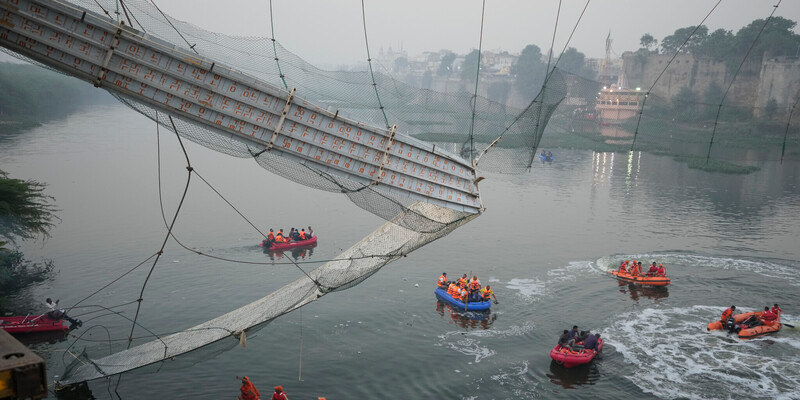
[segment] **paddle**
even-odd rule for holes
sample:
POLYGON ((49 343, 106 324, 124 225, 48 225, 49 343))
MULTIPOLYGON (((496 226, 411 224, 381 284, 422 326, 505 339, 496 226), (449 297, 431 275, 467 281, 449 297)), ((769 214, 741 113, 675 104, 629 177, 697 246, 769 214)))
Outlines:
POLYGON ((783 322, 782 324, 790 328, 794 328, 796 327, 792 324, 787 323, 783 322))

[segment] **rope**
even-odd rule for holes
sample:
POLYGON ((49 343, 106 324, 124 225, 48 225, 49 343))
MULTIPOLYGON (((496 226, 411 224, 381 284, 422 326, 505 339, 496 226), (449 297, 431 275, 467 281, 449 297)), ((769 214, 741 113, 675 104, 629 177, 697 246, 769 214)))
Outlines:
MULTIPOLYGON (((520 113, 516 117, 492 143, 482 152, 484 153, 489 150, 490 147, 498 142, 524 115, 528 112, 535 102, 534 100, 520 113)), ((576 30, 580 23, 591 0, 587 0, 587 1, 566 42, 561 54, 553 66, 553 72, 556 68, 561 59, 561 57, 565 52, 576 30)), ((547 74, 544 84, 549 80, 552 75, 552 71, 547 74)), ((531 155, 535 154, 536 146, 532 150, 531 155)), ((529 164, 532 164, 533 157, 529 164)), ((538 129, 538 120, 537 122, 537 131, 538 129)))
POLYGON ((472 99, 472 112, 470 129, 469 133, 470 143, 470 162, 474 165, 474 142, 473 140, 476 111, 478 90, 478 85, 479 81, 481 60, 482 44, 485 10, 485 0, 483 0, 482 4, 481 21, 479 41, 478 56, 476 72, 475 85, 474 93, 472 99))
POLYGON ((382 104, 373 71, 371 56, 370 56, 366 23, 365 10, 364 0, 361 0, 362 12, 362 18, 364 30, 365 42, 366 50, 368 58, 367 59, 373 88, 374 88, 378 103, 382 114, 384 118, 387 129, 391 128, 390 127, 387 117, 382 104))
POLYGON ((284 86, 284 88, 288 90, 288 86, 285 79, 284 75, 282 72, 281 68, 277 54, 275 34, 274 28, 272 0, 270 0, 269 3, 270 27, 271 28, 272 36, 271 40, 272 42, 274 55, 274 59, 276 63, 278 69, 279 75, 284 86))
POLYGON ((190 183, 193 170, 187 153, 184 146, 173 120, 171 116, 168 117, 178 140, 187 162, 187 171, 188 171, 186 184, 180 201, 171 223, 168 228, 168 231, 165 237, 154 261, 142 286, 138 300, 136 312, 134 317, 127 348, 130 348, 133 339, 133 335, 141 308, 142 297, 147 284, 162 254, 168 240, 170 236, 187 194, 190 183))
POLYGON ((708 147, 706 161, 706 165, 708 165, 713 144, 723 103, 734 83, 737 76, 744 64, 753 48, 761 35, 780 5, 783 0, 779 0, 777 4, 773 6, 773 10, 762 26, 759 32, 751 44, 736 71, 732 77, 730 83, 721 100, 718 108, 710 141, 708 147))
POLYGON ((158 7, 154 0, 149 0, 157 10, 164 18, 175 31, 187 45, 191 50, 195 52, 195 54, 200 55, 195 49, 196 44, 190 44, 180 31, 179 31, 163 11, 158 7))
POLYGON ((647 100, 652 90, 680 52, 696 32, 699 29, 715 10, 722 1, 723 0, 718 0, 716 4, 711 9, 702 20, 678 48, 656 79, 647 91, 642 101, 642 105, 639 110, 639 114, 631 146, 630 152, 633 152, 639 130, 644 108, 647 100))
POLYGON ((790 111, 789 116, 787 122, 784 138, 782 147, 781 158, 781 164, 783 163, 785 152, 788 135, 789 130, 793 114, 797 106, 800 101, 800 92, 799 90, 795 101, 790 111))
POLYGON ((130 19, 132 17, 134 21, 136 21, 140 28, 143 32, 147 33, 146 29, 144 27, 129 8, 124 2, 123 0, 119 0, 124 12, 130 26, 133 26, 130 19), (130 12, 130 17, 129 15, 130 12))

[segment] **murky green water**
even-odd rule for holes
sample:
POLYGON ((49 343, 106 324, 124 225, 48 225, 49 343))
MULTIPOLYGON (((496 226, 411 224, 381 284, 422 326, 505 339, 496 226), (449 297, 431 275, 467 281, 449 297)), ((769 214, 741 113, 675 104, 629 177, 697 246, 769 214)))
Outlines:
MULTIPOLYGON (((745 176, 715 175, 692 170, 667 158, 637 153, 632 155, 555 149, 556 163, 535 164, 530 174, 521 176, 488 175, 481 185, 486 214, 444 238, 391 265, 354 288, 331 295, 265 326, 242 348, 232 339, 159 366, 124 375, 117 390, 122 398, 234 398, 239 391, 235 375, 249 375, 264 394, 281 383, 292 398, 452 398, 499 399, 542 398, 690 398, 769 397, 800 398, 800 357, 797 330, 785 329, 776 335, 746 342, 705 331, 705 325, 731 304, 750 309, 781 302, 787 321, 800 314, 797 295, 800 291, 800 170, 797 163, 763 164, 759 172, 745 176), (500 302, 487 319, 469 319, 436 302, 433 283, 443 270, 453 275, 471 272, 493 286, 500 302), (574 324, 602 333, 607 342, 601 357, 588 366, 567 371, 550 362, 549 353, 561 330, 574 324), (602 273, 606 267, 626 258, 663 262, 674 282, 664 291, 620 284, 602 273)), ((159 208, 155 124, 123 107, 114 105, 88 110, 1 142, 0 167, 16 177, 43 180, 57 200, 61 220, 48 242, 24 245, 29 258, 52 258, 58 271, 52 281, 17 296, 17 305, 53 296, 68 305, 84 297, 156 252, 166 232, 159 208)), ((321 241, 305 261, 330 259, 384 222, 337 195, 308 189, 266 172, 251 160, 231 158, 190 143, 188 149, 194 168, 261 228, 313 226, 321 241)), ((273 265, 232 264, 197 256, 170 243, 145 292, 140 323, 161 335, 188 328, 262 297, 302 274, 282 258, 273 265)), ((221 257, 270 262, 257 245, 261 237, 206 186, 194 179, 174 234, 187 245, 221 257)), ((82 336, 69 351, 99 356, 125 348, 130 322, 117 316, 99 313, 83 316, 84 326, 72 334, 82 336)), ((162 165, 166 214, 173 213, 185 182, 184 159, 174 138, 162 131, 162 165)), ((85 302, 108 307, 137 299, 147 265, 85 302)), ((48 360, 50 375, 59 375, 73 339, 34 345, 48 360)), ((110 398, 117 379, 90 383, 94 397, 110 398)), ((133 305, 117 309, 130 319, 136 310, 133 305)))

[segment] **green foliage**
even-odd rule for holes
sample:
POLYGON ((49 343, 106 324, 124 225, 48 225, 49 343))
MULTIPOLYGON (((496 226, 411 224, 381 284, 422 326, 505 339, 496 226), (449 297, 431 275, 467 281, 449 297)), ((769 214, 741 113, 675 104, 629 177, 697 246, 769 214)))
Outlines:
POLYGON ((589 67, 585 64, 585 55, 574 48, 570 46, 561 57, 558 63, 558 67, 563 70, 580 76, 591 77, 593 73, 589 67))
POLYGON ((444 77, 450 75, 452 71, 454 61, 456 57, 455 53, 449 52, 443 56, 437 71, 437 76, 444 77))
POLYGON ((505 104, 510 90, 510 85, 507 81, 503 80, 501 81, 497 81, 490 84, 487 91, 488 98, 501 104, 505 104))
POLYGON ((545 78, 547 66, 542 60, 542 54, 540 48, 535 45, 529 45, 524 48, 516 62, 512 68, 512 73, 515 77, 515 84, 520 93, 524 94, 532 99, 537 95, 545 78))
POLYGON ((34 263, 25 259, 22 253, 17 250, 0 249, 0 296, 12 293, 35 284, 43 282, 50 278, 53 269, 52 261, 48 260, 40 263, 34 263))
MULTIPOLYGON (((800 45, 800 35, 793 32, 797 22, 781 17, 773 17, 766 26, 754 46, 748 59, 760 62, 765 53, 769 56, 795 56, 800 45)), ((736 34, 736 41, 735 52, 743 56, 756 38, 765 21, 764 19, 757 19, 739 30, 736 34)))
POLYGON ((45 185, 36 181, 30 180, 25 181, 18 179, 8 178, 6 173, 0 171, 0 236, 13 242, 15 238, 30 239, 38 236, 47 237, 49 231, 54 225, 53 220, 58 218, 53 214, 57 211, 51 202, 55 199, 43 193, 45 185))
POLYGON ((707 57, 718 61, 722 61, 731 55, 731 53, 736 45, 736 40, 731 31, 727 31, 723 29, 718 29, 713 32, 703 41, 697 45, 693 52, 697 57, 707 57))
POLYGON ((658 40, 654 38, 651 34, 647 33, 640 38, 640 45, 644 48, 651 51, 651 47, 657 49, 658 40))
POLYGON ((700 115, 697 111, 697 100, 693 91, 687 87, 682 87, 672 99, 672 106, 675 117, 684 120, 688 120, 692 121, 697 119, 700 115))
POLYGON ((687 27, 676 29, 674 33, 662 39, 661 46, 664 54, 671 54, 675 52, 680 48, 681 52, 690 53, 694 53, 695 51, 706 38, 708 34, 708 28, 705 26, 700 26, 694 34, 690 37, 696 26, 687 27), (681 49, 681 45, 689 38, 685 45, 681 49))
POLYGON ((463 64, 461 70, 461 79, 470 83, 473 84, 475 83, 475 79, 478 71, 479 55, 480 55, 478 50, 473 50, 465 56, 463 64))

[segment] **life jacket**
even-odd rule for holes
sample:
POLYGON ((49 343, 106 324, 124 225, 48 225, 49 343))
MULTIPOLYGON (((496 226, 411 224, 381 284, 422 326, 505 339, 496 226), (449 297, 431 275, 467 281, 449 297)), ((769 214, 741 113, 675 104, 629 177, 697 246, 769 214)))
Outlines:
POLYGON ((730 308, 727 308, 722 314, 720 318, 720 321, 724 323, 732 316, 733 312, 734 311, 730 308))
POLYGON ((306 240, 307 238, 307 236, 305 232, 303 231, 302 230, 299 234, 300 239, 302 240, 306 240))
POLYGON ((283 235, 282 231, 278 231, 278 232, 275 237, 275 242, 281 243, 285 242, 285 239, 283 235))
POLYGON ((666 270, 662 267, 658 267, 657 274, 657 275, 664 276, 665 276, 666 272, 666 270))
POLYGON ((491 290, 483 290, 482 293, 482 298, 485 300, 490 300, 491 296, 493 293, 493 291, 491 290))
POLYGON ((445 285, 447 283, 447 279, 446 276, 442 275, 438 278, 438 283, 441 287, 441 285, 445 285))
POLYGON ((274 241, 275 239, 275 235, 271 232, 269 232, 267 236, 267 239, 271 241, 274 241))
POLYGON ((470 283, 469 288, 472 290, 479 290, 481 285, 480 284, 477 280, 472 280, 470 283))
POLYGON ((466 290, 467 289, 461 288, 460 291, 460 298, 462 302, 466 302, 466 301, 468 294, 466 290))
POLYGON ((457 282, 459 286, 467 284, 466 283, 466 279, 462 277, 457 280, 457 282))
POLYGON ((455 298, 460 292, 460 290, 456 284, 452 283, 451 283, 448 288, 447 293, 453 297, 455 298))
POLYGON ((623 273, 627 273, 627 269, 626 269, 625 265, 621 265, 618 272, 623 273))
POLYGON ((771 311, 766 311, 762 314, 761 319, 762 323, 766 325, 770 325, 777 321, 778 317, 771 311))
POLYGON ((248 377, 244 377, 244 381, 240 389, 241 394, 241 398, 245 400, 258 400, 260 396, 259 392, 254 385, 249 379, 248 377))
POLYGON ((775 314, 779 319, 782 311, 779 307, 773 307, 771 310, 771 312, 775 314))

